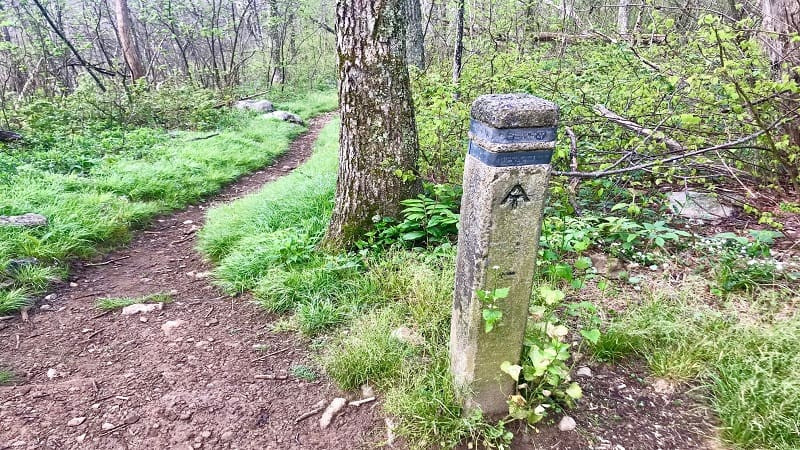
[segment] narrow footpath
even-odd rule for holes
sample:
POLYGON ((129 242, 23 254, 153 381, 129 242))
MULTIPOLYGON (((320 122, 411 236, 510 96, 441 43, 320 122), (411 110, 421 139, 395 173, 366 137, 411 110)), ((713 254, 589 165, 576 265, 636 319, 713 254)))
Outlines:
POLYGON ((225 449, 348 449, 367 446, 379 440, 379 421, 376 402, 348 408, 326 430, 320 430, 318 415, 296 422, 322 400, 327 401, 342 394, 324 381, 308 382, 294 378, 289 370, 295 365, 309 365, 308 343, 292 333, 273 333, 269 326, 275 319, 254 307, 246 296, 231 299, 213 285, 208 276, 211 266, 194 250, 197 230, 202 227, 206 210, 214 205, 235 200, 290 172, 309 156, 319 132, 332 117, 332 113, 312 120, 308 132, 294 141, 288 152, 271 166, 239 180, 208 201, 154 221, 152 228, 137 232, 129 246, 90 263, 76 263, 69 280, 54 287, 50 296, 30 310, 27 323, 18 318, 0 322, 0 365, 13 369, 19 376, 19 385, 0 387, 0 449, 102 449, 225 449), (171 293, 174 300, 160 311, 123 317, 119 310, 105 314, 93 307, 96 299, 104 297, 134 297, 157 293, 171 293))

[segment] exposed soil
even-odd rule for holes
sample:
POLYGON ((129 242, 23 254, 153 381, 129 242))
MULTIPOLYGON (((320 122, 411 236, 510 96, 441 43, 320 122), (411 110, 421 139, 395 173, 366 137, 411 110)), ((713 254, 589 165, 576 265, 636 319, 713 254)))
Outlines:
POLYGON ((321 431, 316 415, 296 424, 295 420, 320 401, 343 395, 324 381, 306 382, 291 376, 292 365, 310 365, 307 344, 291 333, 270 332, 271 319, 243 298, 231 299, 214 287, 206 276, 211 267, 194 251, 195 233, 205 220, 205 210, 214 204, 234 200, 291 171, 309 156, 316 137, 330 114, 312 121, 308 132, 294 141, 287 153, 268 168, 245 177, 209 201, 156 220, 150 229, 137 233, 128 247, 105 256, 99 261, 76 264, 70 280, 54 288, 53 294, 30 311, 28 323, 18 319, 0 322, 0 366, 11 368, 18 375, 18 385, 0 388, 0 449, 129 448, 151 449, 182 448, 239 448, 260 449, 313 448, 342 449, 366 446, 376 439, 369 434, 377 422, 376 403, 347 407, 328 429, 321 431), (175 301, 157 312, 123 317, 119 311, 103 314, 92 306, 98 297, 131 297, 161 292, 171 292, 175 301), (161 328, 167 321, 183 321, 169 336, 161 328), (80 425, 67 425, 72 419, 86 417, 80 425), (260 343, 266 350, 253 350, 260 343))
MULTIPOLYGON (((675 386, 666 380, 649 378, 643 364, 628 365, 591 365, 591 377, 576 377, 583 389, 584 395, 576 409, 567 412, 575 420, 576 428, 572 431, 560 431, 557 423, 541 425, 535 430, 529 428, 517 430, 513 449, 537 449, 658 450, 677 449, 686 450, 719 448, 714 433, 713 419, 707 410, 699 405, 699 400, 686 393, 686 386, 675 386)), ((555 415, 553 419, 560 421, 562 415, 555 415)))

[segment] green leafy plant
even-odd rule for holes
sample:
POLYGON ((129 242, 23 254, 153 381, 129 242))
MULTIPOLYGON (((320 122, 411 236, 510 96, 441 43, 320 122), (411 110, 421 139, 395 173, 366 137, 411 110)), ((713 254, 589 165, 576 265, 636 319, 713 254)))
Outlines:
POLYGON ((376 216, 373 220, 375 224, 374 229, 366 234, 366 240, 358 243, 361 249, 390 247, 396 245, 404 247, 432 247, 450 244, 458 232, 460 196, 461 192, 459 186, 447 185, 437 185, 427 184, 424 193, 415 198, 402 201, 404 208, 402 212, 404 220, 400 221, 393 218, 376 216))
POLYGON ((500 266, 492 266, 493 282, 493 288, 489 290, 479 290, 475 293, 482 305, 482 317, 484 321, 485 332, 489 334, 496 326, 500 324, 503 318, 503 313, 500 307, 500 301, 508 297, 510 288, 506 287, 502 288, 497 287, 500 266))
MULTIPOLYGON (((565 293, 542 284, 537 291, 536 301, 532 304, 522 361, 519 365, 506 361, 501 366, 501 370, 517 382, 517 392, 508 399, 510 417, 516 419, 525 420, 532 425, 540 421, 550 412, 572 407, 582 396, 582 390, 577 382, 572 381, 568 362, 571 357, 571 347, 567 340, 570 330, 559 318, 559 311, 564 305, 565 293)), ((567 305, 568 313, 574 317, 592 318, 582 321, 580 332, 583 340, 595 345, 600 338, 599 323, 594 306, 585 302, 574 305, 567 305)))
POLYGON ((298 379, 309 382, 315 381, 318 377, 316 371, 312 368, 308 366, 304 365, 295 365, 291 367, 290 371, 293 376, 298 379))

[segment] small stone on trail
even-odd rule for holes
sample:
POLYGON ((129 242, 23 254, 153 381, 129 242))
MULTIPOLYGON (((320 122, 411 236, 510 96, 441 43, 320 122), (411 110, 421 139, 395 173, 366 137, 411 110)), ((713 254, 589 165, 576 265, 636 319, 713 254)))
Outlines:
POLYGON ((174 330, 183 325, 186 321, 178 319, 180 320, 166 321, 161 327, 161 328, 166 337, 171 337, 174 330))
POLYGON ((53 309, 53 307, 51 305, 47 304, 43 304, 38 308, 43 311, 48 311, 53 309))
POLYGON ((211 326, 216 325, 219 323, 218 319, 214 318, 211 318, 206 324, 206 326, 211 326))
POLYGON ((87 433, 84 433, 76 437, 76 440, 78 443, 82 443, 85 439, 87 435, 85 434, 87 433))
POLYGON ((221 441, 225 442, 230 441, 234 438, 234 433, 231 431, 226 431, 220 436, 221 441))
POLYGON ((628 387, 627 386, 626 384, 622 383, 615 388, 618 390, 623 390, 628 387))
POLYGON ((592 376, 592 372, 590 368, 588 367, 580 367, 576 372, 577 377, 582 377, 591 378, 592 376))
POLYGON ((264 351, 268 349, 268 344, 258 343, 253 345, 252 347, 254 351, 264 351))
POLYGON ((137 415, 133 413, 131 413, 125 417, 124 422, 125 424, 130 425, 135 423, 139 421, 141 418, 137 415))
POLYGON ((114 426, 113 424, 108 422, 104 422, 101 426, 102 430, 107 431, 115 428, 115 424, 114 426))
POLYGON ((332 401, 324 412, 320 420, 320 428, 325 429, 329 426, 334 418, 342 409, 347 404, 347 400, 345 398, 337 397, 332 401))
POLYGON ((75 288, 73 287, 78 287, 78 284, 74 282, 70 282, 69 285, 70 287, 75 288))
POLYGON ((57 294, 56 296, 55 292, 44 297, 44 300, 47 301, 51 301, 57 298, 57 294))
POLYGON ((183 222, 184 225, 188 225, 193 224, 193 221, 191 220, 187 220, 183 222))
POLYGON ((404 343, 414 346, 418 346, 424 344, 424 339, 419 333, 412 329, 408 327, 403 326, 394 330, 391 335, 394 338, 404 343))
POLYGON ((576 427, 576 421, 571 417, 565 415, 561 420, 558 425, 559 430, 563 432, 573 431, 576 427))
POLYGON ((121 314, 124 316, 137 314, 142 313, 148 313, 154 311, 159 311, 163 309, 163 303, 155 303, 151 304, 135 304, 124 307, 121 314))
POLYGON ((49 370, 48 368, 46 375, 49 379, 53 379, 59 376, 59 372, 54 368, 50 368, 49 370))
POLYGON ((144 323, 148 322, 148 318, 144 316, 142 316, 139 318, 140 322, 144 323))
POLYGON ((78 426, 82 424, 83 424, 86 419, 86 417, 77 417, 68 421, 67 426, 74 427, 78 426))
POLYGON ((655 392, 661 394, 673 394, 675 391, 675 386, 667 380, 662 378, 658 378, 651 384, 655 392))

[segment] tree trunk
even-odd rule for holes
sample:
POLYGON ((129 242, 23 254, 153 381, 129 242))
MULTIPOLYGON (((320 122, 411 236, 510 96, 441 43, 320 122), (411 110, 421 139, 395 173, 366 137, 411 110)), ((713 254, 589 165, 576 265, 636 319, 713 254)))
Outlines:
POLYGON ((282 31, 285 19, 280 12, 277 0, 269 0, 270 14, 269 32, 270 44, 270 61, 271 69, 270 80, 271 84, 283 84, 285 81, 285 71, 283 55, 283 47, 285 43, 285 35, 282 31))
POLYGON ((138 49, 135 43, 131 14, 126 0, 115 0, 115 12, 117 21, 118 35, 123 55, 131 74, 132 80, 135 81, 145 76, 145 72, 138 49))
POLYGON ((339 67, 339 88, 341 121, 338 180, 335 206, 325 242, 327 248, 346 248, 362 237, 364 232, 372 227, 373 216, 398 217, 401 210, 400 202, 417 194, 421 184, 408 176, 415 172, 418 152, 418 144, 408 71, 406 65, 405 0, 339 0, 336 13, 337 43, 339 67))
MULTIPOLYGON (((761 25, 765 33, 762 40, 765 50, 771 61, 777 78, 787 75, 800 83, 800 76, 797 71, 800 61, 800 44, 793 39, 793 35, 800 32, 800 2, 796 0, 761 0, 763 20, 761 25)), ((783 130, 789 137, 795 148, 800 147, 800 122, 795 111, 799 97, 794 95, 789 99, 783 100, 782 107, 784 113, 794 115, 795 119, 782 126, 783 130)), ((791 151, 781 151, 778 156, 785 167, 793 185, 797 189, 800 182, 800 169, 796 161, 792 160, 791 151)))
POLYGON ((464 24, 465 0, 459 0, 456 11, 455 25, 456 29, 453 56, 453 60, 452 81, 456 90, 454 94, 455 99, 459 98, 458 85, 460 80, 462 67, 463 44, 464 24))
POLYGON ((765 49, 776 69, 785 64, 784 70, 788 70, 800 64, 800 43, 794 42, 790 34, 800 31, 800 3, 796 0, 762 0, 763 28, 766 33, 764 40, 765 49))
POLYGON ((407 26, 407 56, 408 64, 416 67, 422 71, 425 67, 425 59, 424 38, 422 22, 422 14, 420 0, 406 0, 407 14, 408 19, 407 26))
POLYGON ((624 37, 628 35, 629 4, 629 0, 619 0, 619 5, 617 21, 617 26, 619 34, 624 37))

